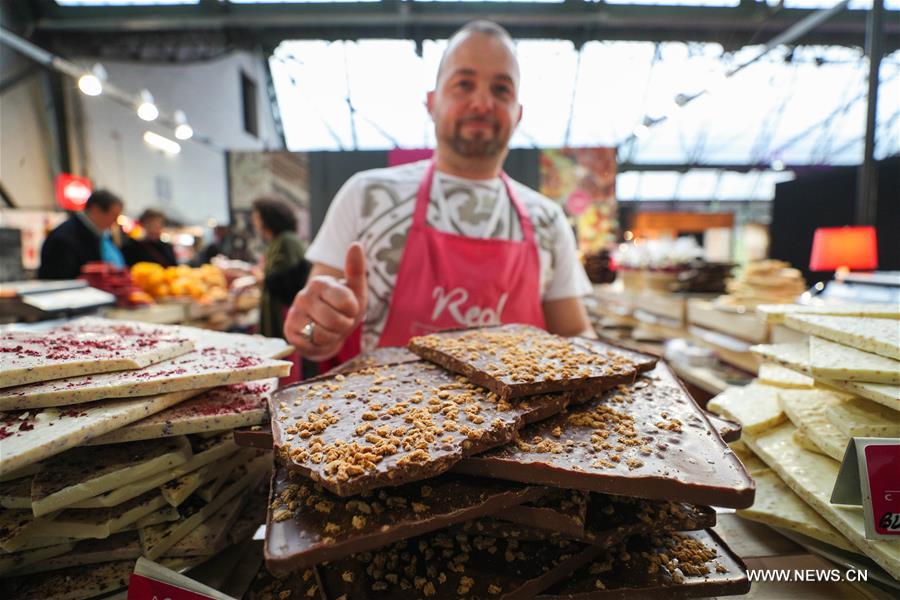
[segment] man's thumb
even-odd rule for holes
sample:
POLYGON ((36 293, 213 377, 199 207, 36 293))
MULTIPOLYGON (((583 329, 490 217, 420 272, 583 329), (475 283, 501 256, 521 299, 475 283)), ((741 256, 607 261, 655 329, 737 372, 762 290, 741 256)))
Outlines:
POLYGON ((346 285, 351 289, 361 304, 364 304, 367 289, 366 270, 366 263, 362 245, 355 241, 349 248, 345 260, 345 267, 344 272, 346 285))

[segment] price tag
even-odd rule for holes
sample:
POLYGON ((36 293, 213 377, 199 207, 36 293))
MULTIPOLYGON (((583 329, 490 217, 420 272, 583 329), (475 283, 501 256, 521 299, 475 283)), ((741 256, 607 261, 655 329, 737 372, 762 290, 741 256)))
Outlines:
POLYGON ((167 583, 136 574, 130 576, 127 596, 127 600, 213 600, 210 596, 199 594, 183 588, 167 583))
POLYGON ((831 498, 833 504, 862 506, 865 518, 866 539, 877 539, 896 540, 900 539, 900 439, 892 438, 853 438, 848 445, 831 498))
MULTIPOLYGON (((870 445, 864 448, 865 460, 868 477, 869 499, 871 503, 870 511, 875 533, 879 536, 900 538, 900 442, 892 445, 870 445)), ((866 514, 867 520, 871 517, 867 509, 866 514)))

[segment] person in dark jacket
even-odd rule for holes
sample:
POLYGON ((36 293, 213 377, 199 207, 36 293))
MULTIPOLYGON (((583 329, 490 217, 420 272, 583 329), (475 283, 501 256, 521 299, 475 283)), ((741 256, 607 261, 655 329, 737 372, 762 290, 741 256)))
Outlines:
MULTIPOLYGON (((254 228, 266 243, 264 270, 263 274, 265 278, 295 266, 303 261, 305 248, 302 241, 296 233, 297 220, 293 210, 287 202, 276 198, 262 197, 253 202, 251 216, 254 228)), ((288 305, 272 294, 270 288, 263 281, 260 311, 260 333, 272 337, 282 337, 284 314, 288 305)))
POLYGON ((164 267, 177 266, 177 262, 172 245, 161 240, 162 231, 166 221, 166 217, 162 212, 155 209, 149 208, 142 213, 138 220, 146 233, 141 240, 128 240, 123 246, 123 253, 127 264, 131 266, 139 262, 148 262, 160 264, 164 267))
POLYGON ((65 221, 48 234, 41 249, 41 262, 38 272, 38 279, 74 279, 78 277, 83 266, 89 262, 103 261, 120 267, 125 265, 124 259, 120 251, 111 238, 110 229, 116 222, 123 209, 123 202, 117 195, 105 190, 96 190, 89 197, 83 211, 74 213, 65 221))

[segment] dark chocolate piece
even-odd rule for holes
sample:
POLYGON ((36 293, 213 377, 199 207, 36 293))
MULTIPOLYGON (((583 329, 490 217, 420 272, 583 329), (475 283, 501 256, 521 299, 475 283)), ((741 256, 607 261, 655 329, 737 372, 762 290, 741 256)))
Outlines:
POLYGON ((420 360, 418 356, 404 347, 381 347, 368 352, 363 353, 347 361, 328 371, 327 375, 334 375, 340 373, 344 374, 366 368, 413 362, 420 360))
POLYGON ((412 352, 453 372, 464 375, 470 382, 485 387, 504 399, 576 389, 581 387, 633 381, 636 372, 651 369, 656 359, 583 338, 563 338, 531 326, 512 324, 478 329, 448 331, 412 338, 407 346, 412 352))
POLYGON ((273 600, 278 599, 329 600, 322 591, 315 569, 311 568, 295 571, 283 576, 276 576, 269 572, 263 564, 257 573, 249 588, 243 597, 247 600, 273 600))
POLYGON ((573 489, 737 508, 752 506, 755 490, 753 482, 742 465, 702 414, 699 408, 664 363, 659 363, 655 370, 630 386, 620 386, 600 398, 522 430, 519 442, 459 461, 454 468, 456 472, 573 489))
POLYGON ((655 535, 633 538, 624 545, 603 555, 575 572, 570 577, 537 596, 537 600, 575 600, 649 598, 687 598, 745 594, 751 589, 744 563, 711 531, 696 532, 655 535))
POLYGON ((298 474, 279 467, 273 476, 272 499, 268 516, 265 554, 267 566, 271 572, 279 574, 383 546, 396 541, 419 535, 470 519, 494 513, 537 498, 545 492, 543 488, 448 474, 429 480, 381 490, 349 499, 337 496, 298 474))
POLYGON ((540 498, 535 501, 512 507, 498 514, 498 518, 525 525, 538 527, 555 531, 571 539, 584 534, 589 494, 578 490, 570 490, 550 489, 540 498))
POLYGON ((742 424, 728 420, 708 412, 704 412, 706 417, 717 431, 724 442, 728 443, 740 440, 742 430, 742 424))
POLYGON ((603 549, 564 540, 534 542, 442 531, 399 542, 373 552, 366 552, 318 566, 320 580, 328 598, 332 600, 346 600, 364 598, 375 600, 422 598, 482 598, 495 598, 509 600, 531 598, 536 594, 562 580, 575 570, 593 559, 603 549))
POLYGON ((535 521, 531 523, 505 523, 497 519, 506 519, 507 510, 489 518, 475 520, 461 526, 462 531, 528 540, 552 539, 557 536, 577 541, 607 547, 621 542, 632 536, 652 533, 695 530, 713 527, 716 523, 716 513, 712 508, 682 503, 591 494, 587 512, 585 527, 579 532, 570 526, 562 530, 553 527, 557 520, 535 521))
POLYGON ((272 449, 273 445, 272 431, 270 425, 258 425, 254 426, 236 429, 233 434, 236 445, 243 447, 263 449, 272 449))
POLYGON ((581 401, 595 390, 568 391, 508 402, 434 365, 421 361, 369 369, 281 389, 272 398, 271 412, 275 451, 284 466, 320 482, 326 489, 340 496, 348 496, 381 487, 398 485, 438 475, 463 458, 507 443, 527 424, 549 417, 561 411, 574 399, 581 401))

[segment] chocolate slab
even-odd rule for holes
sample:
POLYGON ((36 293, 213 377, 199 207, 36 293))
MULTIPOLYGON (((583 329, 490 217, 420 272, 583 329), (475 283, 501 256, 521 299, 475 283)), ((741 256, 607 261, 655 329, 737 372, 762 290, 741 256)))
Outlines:
POLYGON ((622 547, 609 552, 576 571, 570 577, 537 596, 537 600, 577 600, 641 598, 675 598, 708 597, 743 594, 751 590, 744 563, 711 530, 633 538, 622 547))
POLYGON ((630 386, 622 386, 589 403, 530 426, 521 432, 520 441, 461 461, 453 468, 457 472, 516 481, 597 492, 738 508, 752 506, 755 485, 742 465, 702 414, 699 408, 664 363, 659 363, 655 369, 630 386))
POLYGON ((278 386, 277 378, 229 385, 212 389, 190 400, 90 441, 90 445, 116 443, 189 434, 215 432, 261 424, 268 421, 267 406, 268 399, 278 386))
POLYGON ((339 365, 328 372, 327 375, 332 375, 340 373, 344 374, 366 368, 405 363, 418 361, 421 358, 404 347, 381 347, 368 352, 363 353, 354 358, 339 365))
POLYGON ((596 384, 619 383, 633 381, 636 371, 651 369, 655 362, 654 358, 623 350, 597 341, 580 338, 563 338, 531 326, 511 324, 477 329, 449 331, 412 338, 407 346, 412 352, 453 372, 464 375, 471 383, 487 388, 503 399, 575 389, 596 384))
MULTIPOLYGON (((575 541, 603 546, 615 544, 635 535, 668 531, 689 531, 712 527, 716 525, 716 513, 712 508, 690 504, 592 493, 587 503, 584 528, 579 530, 571 526, 557 527, 560 520, 548 518, 519 523, 525 526, 542 529, 575 541)), ((509 510, 497 515, 501 519, 508 519, 509 510)))
POLYGON ((717 431, 724 442, 729 443, 740 440, 742 432, 742 427, 740 423, 728 420, 711 413, 705 412, 704 414, 711 424, 717 431))
POLYGON ((557 414, 574 399, 581 401, 595 390, 561 392, 526 399, 510 403, 430 363, 418 362, 371 368, 310 383, 302 383, 279 390, 273 397, 271 407, 274 448, 283 465, 320 482, 326 489, 340 496, 348 496, 380 487, 398 485, 435 476, 445 471, 462 458, 507 443, 527 424, 557 414))
POLYGON ((16 386, 55 379, 131 369, 137 369, 190 352, 195 346, 189 339, 167 336, 161 331, 155 333, 135 332, 123 335, 101 335, 85 333, 56 331, 41 335, 29 332, 14 332, 4 332, 0 345, 0 388, 16 386))
POLYGON ((72 567, 96 564, 104 562, 126 560, 134 560, 140 556, 141 548, 136 530, 112 535, 108 538, 79 541, 71 551, 16 570, 16 575, 23 575, 33 573, 42 573, 72 567))
POLYGON ((72 405, 110 398, 138 397, 165 393, 209 388, 271 377, 285 377, 290 371, 291 363, 262 357, 258 355, 238 352, 229 348, 207 346, 198 348, 181 356, 140 369, 75 377, 2 389, 0 393, 0 410, 17 410, 72 405))
POLYGON ((263 449, 273 449, 273 439, 271 425, 259 425, 241 428, 234 430, 234 440, 237 445, 241 447, 263 449))
POLYGON ((50 598, 57 600, 79 600, 94 597, 127 587, 129 578, 134 568, 134 560, 126 560, 100 563, 94 565, 71 567, 52 572, 38 577, 27 575, 0 580, 0 597, 22 600, 46 600, 50 598))
POLYGON ((498 518, 525 525, 530 525, 560 533, 570 538, 584 534, 589 494, 578 490, 570 490, 550 489, 537 500, 520 505, 511 507, 498 514, 498 518))
POLYGON ((273 497, 268 515, 265 551, 266 564, 270 571, 278 574, 380 547, 390 543, 446 527, 452 524, 504 510, 527 501, 535 500, 544 492, 542 488, 447 474, 423 482, 411 483, 348 499, 337 496, 298 474, 279 467, 273 475, 272 489, 273 497))
POLYGON ((603 549, 564 540, 536 542, 439 531, 388 546, 373 552, 362 553, 321 565, 317 568, 322 586, 328 598, 334 600, 365 598, 375 600, 419 598, 498 598, 508 600, 529 598, 567 577, 571 573, 594 558, 603 549))
POLYGON ((318 578, 314 569, 310 568, 293 572, 285 576, 277 577, 273 575, 263 566, 258 571, 244 596, 245 600, 269 600, 287 598, 293 598, 331 600, 324 596, 321 590, 318 578))

